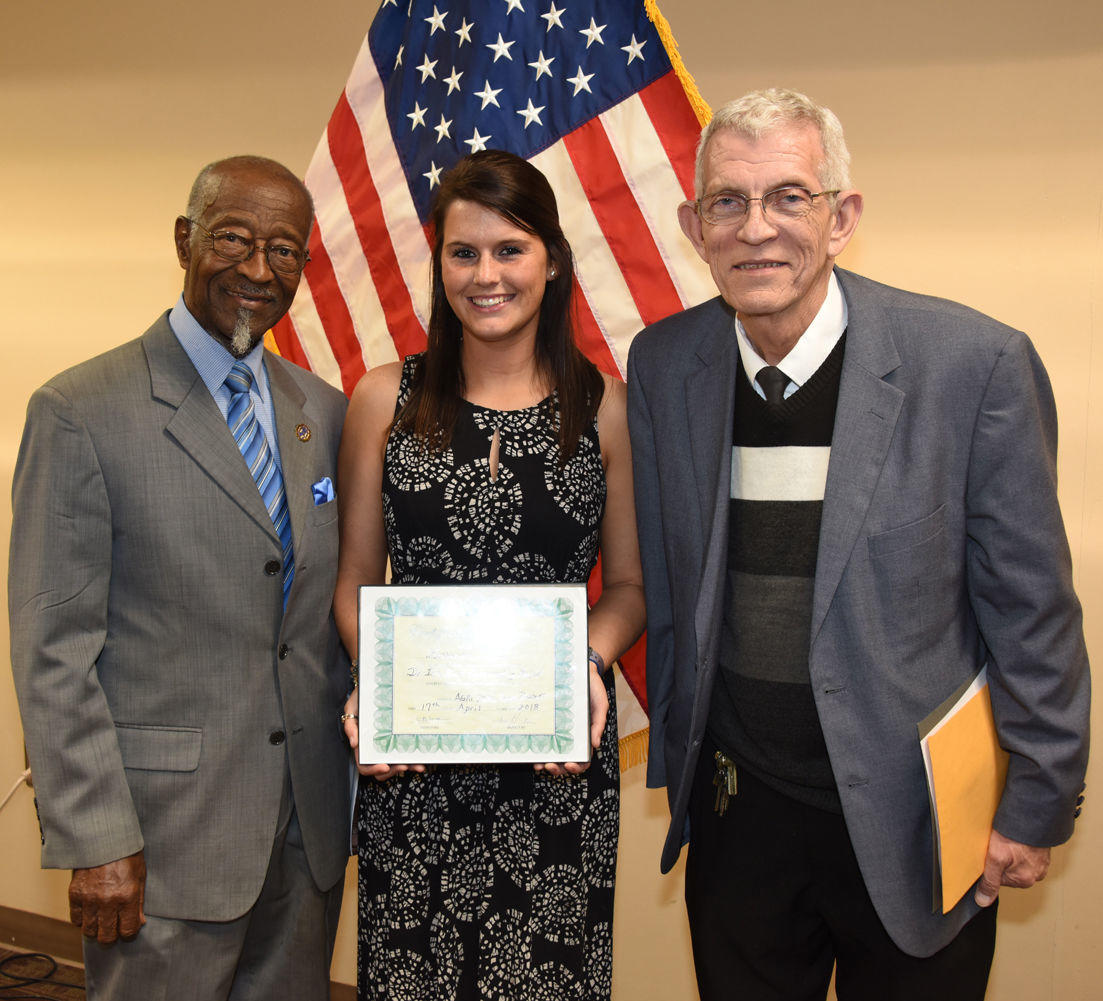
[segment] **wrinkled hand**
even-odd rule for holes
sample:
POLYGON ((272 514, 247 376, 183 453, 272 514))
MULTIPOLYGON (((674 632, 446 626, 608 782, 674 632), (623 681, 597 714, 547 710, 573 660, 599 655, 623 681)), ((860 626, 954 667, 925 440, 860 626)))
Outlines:
POLYGON ((70 921, 81 928, 82 934, 103 944, 110 944, 120 937, 125 939, 134 938, 145 923, 144 906, 144 890, 146 871, 143 851, 94 868, 74 869, 69 887, 70 921))
POLYGON ((1049 868, 1051 852, 1049 847, 1036 847, 1012 841, 993 829, 983 872, 975 892, 975 902, 982 907, 987 907, 996 900, 1001 885, 1019 888, 1027 888, 1044 879, 1049 868))
POLYGON ((358 771, 362 775, 376 778, 379 781, 384 781, 396 775, 407 771, 424 772, 426 767, 422 764, 413 765, 359 764, 357 751, 359 740, 358 718, 356 716, 359 704, 358 690, 354 689, 344 706, 344 713, 352 717, 344 720, 343 727, 357 764, 358 771))
MULTIPOLYGON (((591 663, 589 679, 590 711, 591 720, 590 737, 592 748, 597 749, 600 745, 610 705, 604 682, 596 667, 591 663)), ((539 763, 534 766, 537 771, 543 770, 555 775, 571 774, 576 775, 584 772, 590 767, 590 761, 585 762, 539 763)))

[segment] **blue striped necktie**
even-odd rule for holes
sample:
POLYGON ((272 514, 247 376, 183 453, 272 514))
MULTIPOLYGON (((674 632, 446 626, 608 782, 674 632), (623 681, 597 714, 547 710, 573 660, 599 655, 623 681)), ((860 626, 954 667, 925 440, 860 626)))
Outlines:
POLYGON ((231 394, 227 421, 231 432, 255 482, 282 544, 283 556, 283 602, 285 608, 295 571, 290 520, 282 476, 256 415, 251 397, 254 375, 246 363, 240 360, 235 363, 224 382, 231 394))

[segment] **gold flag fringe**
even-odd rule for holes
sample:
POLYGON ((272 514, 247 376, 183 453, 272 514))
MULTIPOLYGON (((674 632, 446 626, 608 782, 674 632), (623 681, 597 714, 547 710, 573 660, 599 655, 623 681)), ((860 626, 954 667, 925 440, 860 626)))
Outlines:
POLYGON ((637 765, 646 763, 648 755, 648 749, 649 727, 634 732, 620 739, 619 744, 619 767, 622 774, 629 769, 637 765))
POLYGON ((667 20, 659 10, 655 0, 645 0, 645 10, 649 18, 654 25, 667 53, 676 75, 681 83, 700 124, 704 126, 712 117, 711 109, 700 93, 696 83, 684 64, 667 20))

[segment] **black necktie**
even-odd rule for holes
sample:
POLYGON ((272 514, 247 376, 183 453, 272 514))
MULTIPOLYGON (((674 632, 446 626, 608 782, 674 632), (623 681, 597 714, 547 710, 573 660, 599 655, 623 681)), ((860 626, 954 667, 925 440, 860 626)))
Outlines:
POLYGON ((776 409, 784 402, 784 392, 790 381, 789 377, 775 366, 766 366, 758 371, 755 378, 764 391, 767 404, 771 409, 776 409))

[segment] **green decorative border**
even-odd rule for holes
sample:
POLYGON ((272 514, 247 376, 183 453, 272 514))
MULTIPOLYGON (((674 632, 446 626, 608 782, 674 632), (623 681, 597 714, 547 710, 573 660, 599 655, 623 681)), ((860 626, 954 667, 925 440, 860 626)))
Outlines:
MULTIPOLYGON (((566 753, 572 745, 571 731, 573 726, 571 649, 573 637, 573 603, 563 598, 513 598, 517 607, 529 613, 554 618, 555 675, 554 698, 554 734, 417 734, 393 732, 394 621, 398 617, 434 616, 439 614, 442 599, 433 597, 415 598, 378 597, 375 603, 375 638, 374 745, 379 752, 415 752, 516 753, 533 752, 559 754, 566 753)), ((461 607, 472 614, 481 607, 477 601, 460 598, 461 607)))

